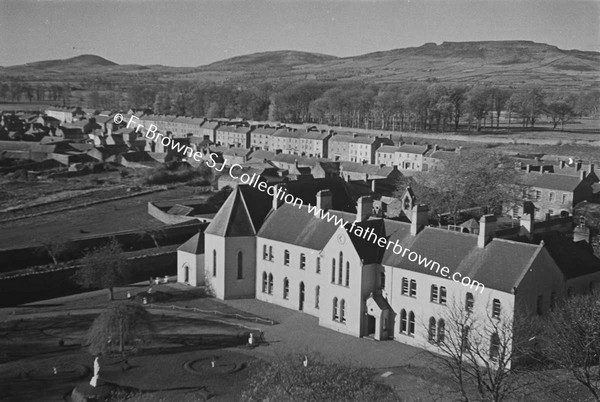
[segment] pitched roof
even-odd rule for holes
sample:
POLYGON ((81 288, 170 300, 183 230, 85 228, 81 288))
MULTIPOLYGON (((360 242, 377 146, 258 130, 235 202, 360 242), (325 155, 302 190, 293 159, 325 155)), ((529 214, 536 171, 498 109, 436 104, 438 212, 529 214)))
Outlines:
POLYGON ((400 147, 388 145, 383 145, 376 150, 377 153, 393 153, 398 152, 400 151, 400 147))
POLYGON ((232 132, 237 133, 248 134, 252 129, 252 128, 245 126, 238 126, 235 125, 231 126, 221 126, 217 128, 217 131, 224 132, 232 132))
POLYGON ((409 153, 419 154, 423 154, 428 151, 428 147, 425 145, 414 145, 404 144, 400 146, 398 151, 400 152, 409 153))
POLYGON ((457 153, 452 151, 439 150, 433 152, 428 156, 431 158, 442 160, 452 160, 456 159, 458 155, 457 153))
POLYGON ((576 277, 600 272, 600 259, 593 254, 593 250, 589 244, 584 242, 575 243, 569 239, 564 238, 561 234, 551 232, 540 236, 544 242, 548 251, 561 270, 566 279, 570 279, 576 277))
POLYGON ((519 179, 519 182, 527 186, 542 188, 555 190, 571 192, 583 181, 578 176, 560 175, 561 174, 522 173, 519 179))
POLYGON ((344 142, 353 143, 370 144, 374 144, 378 139, 382 139, 379 137, 362 136, 358 135, 354 136, 353 134, 348 135, 346 134, 334 134, 330 139, 331 142, 344 142))
POLYGON ((205 231, 206 234, 211 234, 226 237, 254 236, 257 232, 250 216, 250 213, 247 207, 238 185, 229 196, 205 231))
POLYGON ((198 255, 204 253, 204 233, 198 233, 192 237, 182 245, 178 247, 177 251, 182 251, 198 255))
POLYGON ((365 164, 353 162, 343 161, 340 164, 341 170, 350 172, 359 173, 367 173, 374 176, 379 176, 383 178, 386 178, 395 170, 394 167, 386 166, 382 166, 370 164, 365 164))

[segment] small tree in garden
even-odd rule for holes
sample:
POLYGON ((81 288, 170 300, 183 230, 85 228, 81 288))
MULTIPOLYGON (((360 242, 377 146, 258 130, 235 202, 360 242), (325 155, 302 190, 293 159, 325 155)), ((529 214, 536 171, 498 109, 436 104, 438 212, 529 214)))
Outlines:
POLYGON ((146 339, 150 338, 154 330, 152 323, 152 316, 143 306, 133 302, 125 301, 112 304, 99 315, 94 321, 90 329, 88 337, 89 349, 92 354, 103 353, 107 352, 113 345, 118 345, 119 352, 123 354, 125 345, 130 344, 137 339, 146 339))
POLYGON ((113 291, 114 287, 125 283, 127 279, 127 263, 125 259, 122 255, 123 250, 119 243, 113 238, 107 245, 95 248, 87 253, 81 260, 81 267, 74 276, 75 281, 80 285, 86 288, 107 288, 109 292, 109 301, 114 299, 113 291))

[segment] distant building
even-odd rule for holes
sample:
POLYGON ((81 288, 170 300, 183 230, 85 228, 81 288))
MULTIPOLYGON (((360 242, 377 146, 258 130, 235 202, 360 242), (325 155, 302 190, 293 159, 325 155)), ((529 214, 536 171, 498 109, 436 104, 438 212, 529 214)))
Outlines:
POLYGON ((339 132, 341 133, 334 133, 329 140, 328 158, 335 161, 364 162, 371 164, 375 163, 376 157, 376 150, 382 145, 393 145, 391 138, 362 135, 355 133, 339 132))

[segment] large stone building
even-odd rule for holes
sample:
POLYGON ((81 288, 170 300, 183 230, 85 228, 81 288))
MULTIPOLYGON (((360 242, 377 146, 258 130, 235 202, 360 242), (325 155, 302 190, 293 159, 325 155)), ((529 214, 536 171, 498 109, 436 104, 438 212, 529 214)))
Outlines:
MULTIPOLYGON (((557 263, 543 243, 536 245, 494 238, 496 224, 494 216, 485 216, 480 220, 478 235, 427 226, 427 207, 413 205, 409 223, 372 217, 372 200, 368 197, 359 198, 355 212, 336 211, 330 191, 318 191, 313 205, 352 224, 354 230, 317 217, 305 204, 300 207, 285 203, 251 187, 240 185, 234 190, 206 230, 203 248, 197 245, 199 237, 181 251, 179 281, 196 285, 204 282, 218 298, 254 298, 315 316, 319 319, 319 325, 357 337, 367 336, 379 340, 389 339, 434 351, 438 350, 437 342, 445 336, 444 318, 448 310, 457 306, 483 318, 511 317, 520 310, 545 314, 565 294, 587 291, 600 277, 599 266, 571 272, 557 263), (447 267, 461 278, 469 278, 470 287, 438 274, 431 268, 426 270, 419 262, 380 244, 382 238, 447 267), (188 252, 195 249, 204 251, 204 264, 197 262, 197 255, 188 252)), ((495 337, 489 339, 491 354, 495 337)))
POLYGON ((366 135, 360 135, 356 133, 336 132, 330 137, 327 157, 333 161, 365 162, 371 164, 375 163, 377 149, 383 145, 393 145, 391 138, 366 135))

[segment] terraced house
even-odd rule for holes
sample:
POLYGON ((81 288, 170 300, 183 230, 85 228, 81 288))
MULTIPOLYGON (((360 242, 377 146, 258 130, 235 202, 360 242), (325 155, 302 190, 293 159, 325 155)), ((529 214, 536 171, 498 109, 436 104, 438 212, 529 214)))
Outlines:
POLYGON ((328 158, 335 161, 364 162, 371 164, 375 163, 376 157, 376 152, 379 147, 383 145, 394 145, 392 140, 387 137, 360 135, 356 133, 340 132, 334 132, 329 141, 328 158))
MULTIPOLYGON (((316 207, 355 226, 335 224, 310 212, 306 203, 301 206, 286 204, 251 187, 238 185, 203 234, 204 238, 196 236, 179 249, 185 253, 178 261, 180 281, 196 286, 207 284, 218 298, 254 298, 318 317, 321 326, 357 337, 370 337, 377 340, 393 340, 434 351, 438 350, 437 344, 445 335, 445 312, 454 306, 485 318, 506 318, 521 310, 544 314, 567 292, 583 292, 600 279, 600 267, 590 267, 574 272, 566 272, 567 268, 558 265, 543 243, 536 245, 495 238, 496 219, 491 215, 481 218, 478 234, 463 233, 428 226, 427 207, 418 205, 408 205, 411 223, 373 217, 372 199, 361 197, 352 211, 333 210, 334 201, 329 190, 320 190, 314 198, 316 207), (372 238, 396 242, 426 258, 430 263, 424 265, 377 243, 372 238), (428 268, 433 260, 463 278, 470 278, 467 287, 428 268)), ((495 350, 495 338, 493 333, 489 339, 490 353, 495 350)))
POLYGON ((332 136, 332 132, 323 130, 322 131, 314 130, 298 130, 291 128, 279 129, 271 137, 269 147, 271 151, 280 151, 285 154, 289 154, 310 157, 321 158, 327 157, 328 151, 328 142, 332 136))

